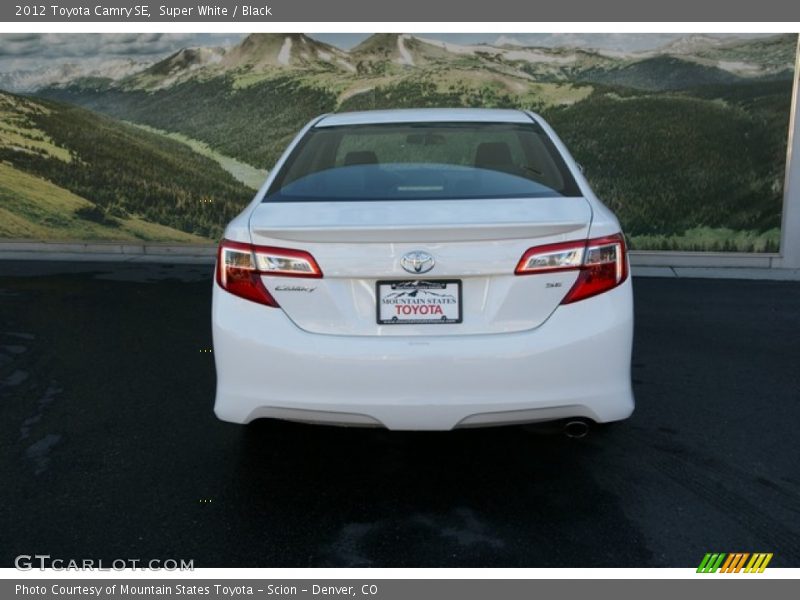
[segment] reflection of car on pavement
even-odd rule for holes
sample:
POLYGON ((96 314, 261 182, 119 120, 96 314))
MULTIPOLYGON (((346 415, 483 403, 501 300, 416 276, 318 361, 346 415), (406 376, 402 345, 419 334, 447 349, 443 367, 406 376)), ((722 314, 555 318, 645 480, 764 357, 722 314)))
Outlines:
POLYGON ((423 430, 560 420, 582 423, 615 421, 628 417, 634 408, 629 374, 632 337, 632 296, 625 245, 617 219, 596 197, 560 140, 539 116, 518 110, 426 109, 333 114, 316 118, 297 135, 252 203, 229 224, 219 250, 213 297, 213 332, 218 379, 215 412, 221 419, 241 423, 267 417, 315 422, 423 430))

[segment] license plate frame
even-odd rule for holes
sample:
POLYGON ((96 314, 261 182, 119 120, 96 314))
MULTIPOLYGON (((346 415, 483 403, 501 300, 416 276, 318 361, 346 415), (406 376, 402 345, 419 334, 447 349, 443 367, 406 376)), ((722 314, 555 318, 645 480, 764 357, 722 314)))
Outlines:
MULTIPOLYGON (((376 319, 378 325, 435 325, 458 324, 463 322, 463 300, 462 296, 463 282, 459 279, 410 279, 406 280, 382 280, 376 281, 376 319), (407 291, 414 292, 422 291, 433 295, 430 303, 384 302, 384 299, 391 299, 381 293, 397 294, 407 291), (412 312, 402 316, 398 308, 395 316, 387 316, 387 312, 382 313, 382 307, 390 307, 400 305, 406 305, 412 307, 428 307, 427 313, 412 312), (438 307, 442 310, 441 317, 434 307, 438 307), (447 310, 454 306, 456 311, 455 317, 451 310, 447 310), (453 298, 454 303, 445 301, 453 298)), ((402 297, 396 295, 395 300, 402 297)))

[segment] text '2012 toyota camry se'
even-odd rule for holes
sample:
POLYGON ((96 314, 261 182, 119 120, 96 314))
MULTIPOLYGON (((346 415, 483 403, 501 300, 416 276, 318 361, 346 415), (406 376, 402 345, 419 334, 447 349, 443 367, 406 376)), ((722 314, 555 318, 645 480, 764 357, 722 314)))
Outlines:
POLYGON ((243 424, 263 417, 344 425, 380 426, 398 430, 449 430, 454 428, 573 419, 602 423, 628 418, 634 406, 630 375, 633 322, 632 293, 625 242, 617 219, 594 195, 579 168, 555 133, 539 116, 525 111, 485 109, 424 109, 356 112, 320 116, 307 125, 289 146, 250 205, 228 225, 218 250, 212 313, 217 382, 215 413, 220 419, 243 424))

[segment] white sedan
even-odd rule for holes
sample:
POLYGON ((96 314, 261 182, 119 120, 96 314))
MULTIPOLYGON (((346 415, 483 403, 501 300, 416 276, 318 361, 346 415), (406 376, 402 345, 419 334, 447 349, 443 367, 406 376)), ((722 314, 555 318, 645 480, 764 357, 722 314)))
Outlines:
POLYGON ((212 320, 217 379, 215 414, 222 420, 243 424, 262 418, 407 430, 434 430, 562 420, 571 434, 582 435, 590 424, 626 419, 634 409, 630 370, 633 325, 632 292, 626 248, 618 220, 594 195, 576 162, 543 118, 525 111, 484 109, 423 109, 326 114, 311 121, 291 143, 250 205, 228 225, 219 247, 213 294, 212 320))

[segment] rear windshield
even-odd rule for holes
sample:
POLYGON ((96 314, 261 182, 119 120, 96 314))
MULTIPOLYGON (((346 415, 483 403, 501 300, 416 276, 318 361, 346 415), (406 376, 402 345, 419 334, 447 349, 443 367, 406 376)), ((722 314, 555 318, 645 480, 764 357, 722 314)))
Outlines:
POLYGON ((533 121, 529 124, 505 123, 441 123, 356 125, 312 128, 295 148, 277 175, 264 201, 343 201, 449 199, 483 199, 529 197, 577 196, 581 195, 561 156, 542 128, 533 121))

